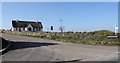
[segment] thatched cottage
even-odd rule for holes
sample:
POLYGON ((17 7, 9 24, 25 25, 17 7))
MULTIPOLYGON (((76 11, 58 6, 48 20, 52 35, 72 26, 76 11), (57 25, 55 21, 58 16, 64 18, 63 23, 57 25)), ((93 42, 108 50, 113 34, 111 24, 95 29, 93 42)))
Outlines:
POLYGON ((43 27, 41 22, 35 21, 26 21, 16 20, 12 20, 12 31, 29 31, 34 32, 43 31, 43 27))

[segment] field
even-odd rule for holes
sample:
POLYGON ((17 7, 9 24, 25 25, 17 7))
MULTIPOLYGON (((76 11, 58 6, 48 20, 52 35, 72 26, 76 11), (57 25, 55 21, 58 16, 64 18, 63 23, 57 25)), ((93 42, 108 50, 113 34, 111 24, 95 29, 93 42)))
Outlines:
POLYGON ((6 30, 4 31, 0 31, 2 33, 12 34, 24 36, 27 36, 40 38, 49 39, 58 41, 67 42, 75 43, 80 44, 92 45, 105 46, 115 46, 120 45, 120 39, 116 38, 107 38, 107 36, 115 36, 115 33, 111 31, 107 30, 102 30, 91 32, 62 32, 64 33, 56 32, 25 32, 11 31, 6 30))

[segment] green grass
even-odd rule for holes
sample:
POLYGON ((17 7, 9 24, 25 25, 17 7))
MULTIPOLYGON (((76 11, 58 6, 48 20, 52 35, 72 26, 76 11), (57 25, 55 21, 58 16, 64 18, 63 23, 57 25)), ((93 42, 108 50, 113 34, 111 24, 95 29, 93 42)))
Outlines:
POLYGON ((37 33, 39 32, 34 33, 36 32, 19 32, 15 33, 17 32, 8 31, 4 31, 4 33, 13 34, 15 34, 23 36, 27 36, 40 38, 44 38, 58 41, 67 42, 81 44, 91 45, 104 46, 115 46, 120 45, 120 39, 115 38, 117 39, 107 39, 107 36, 110 35, 114 35, 114 33, 110 31, 105 30, 101 30, 101 31, 87 32, 82 32, 84 33, 78 32, 74 33, 72 32, 68 32, 64 33, 65 37, 64 35, 63 37, 61 33, 51 32, 47 33, 41 32, 37 33))

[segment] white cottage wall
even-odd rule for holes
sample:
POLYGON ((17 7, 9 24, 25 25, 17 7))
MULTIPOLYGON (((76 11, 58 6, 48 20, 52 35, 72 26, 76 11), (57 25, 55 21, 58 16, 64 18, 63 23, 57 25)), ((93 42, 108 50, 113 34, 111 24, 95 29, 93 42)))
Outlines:
POLYGON ((23 28, 19 28, 21 29, 22 32, 23 30, 23 28))

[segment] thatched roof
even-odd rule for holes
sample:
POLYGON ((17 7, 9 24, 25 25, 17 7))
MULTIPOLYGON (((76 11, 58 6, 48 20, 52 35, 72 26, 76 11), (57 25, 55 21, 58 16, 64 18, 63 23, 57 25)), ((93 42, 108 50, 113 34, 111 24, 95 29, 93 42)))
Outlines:
POLYGON ((15 27, 26 27, 30 24, 33 26, 31 27, 38 28, 43 28, 42 23, 40 22, 26 21, 14 20, 12 20, 12 26, 15 27))

